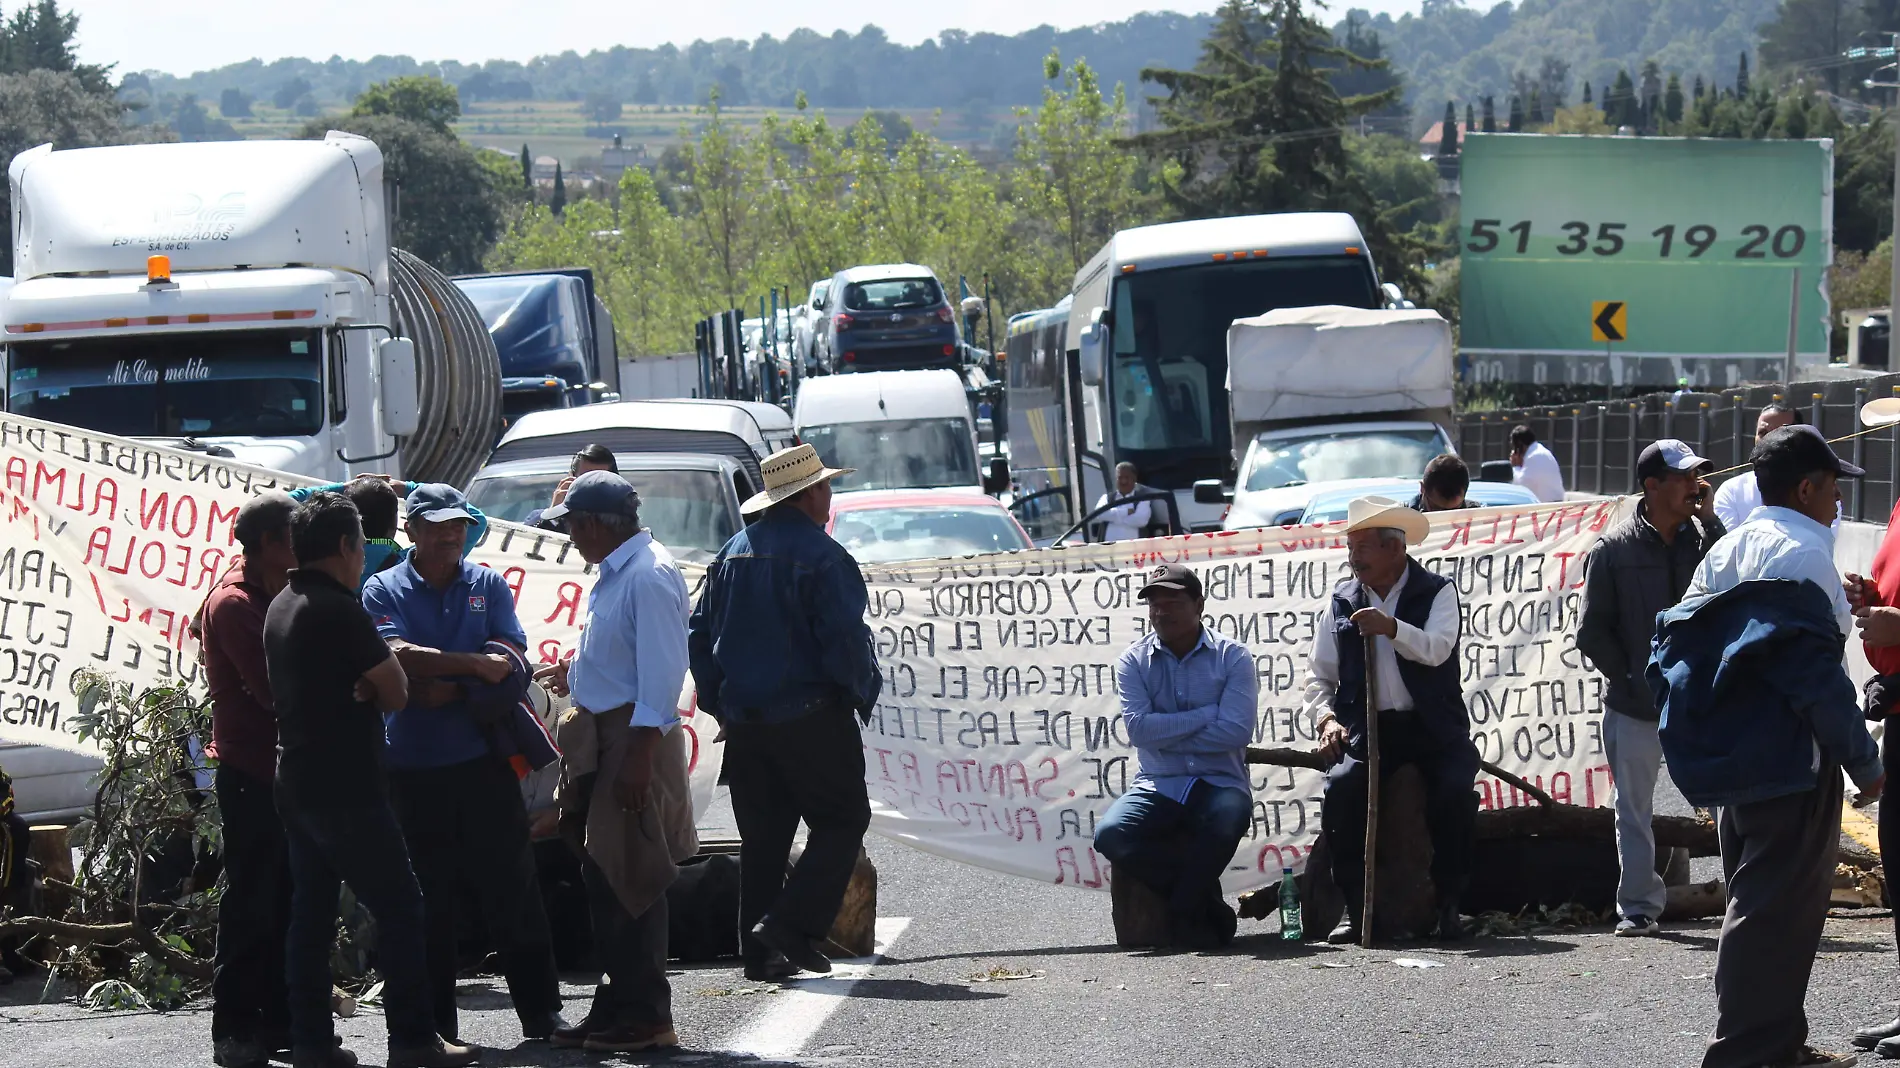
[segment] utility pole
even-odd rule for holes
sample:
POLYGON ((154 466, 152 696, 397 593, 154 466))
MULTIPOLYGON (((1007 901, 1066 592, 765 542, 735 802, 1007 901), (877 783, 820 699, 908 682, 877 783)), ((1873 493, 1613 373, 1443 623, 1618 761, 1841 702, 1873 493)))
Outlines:
POLYGON ((1888 317, 1889 321, 1888 368, 1894 368, 1896 351, 1894 328, 1900 315, 1900 33, 1890 33, 1887 47, 1882 49, 1853 49, 1844 54, 1849 58, 1887 58, 1896 61, 1874 71, 1863 83, 1868 88, 1891 88, 1897 90, 1889 118, 1895 125, 1894 195, 1892 206, 1892 235, 1895 255, 1891 267, 1888 317), (1882 74, 1889 76, 1891 80, 1882 80, 1882 74))

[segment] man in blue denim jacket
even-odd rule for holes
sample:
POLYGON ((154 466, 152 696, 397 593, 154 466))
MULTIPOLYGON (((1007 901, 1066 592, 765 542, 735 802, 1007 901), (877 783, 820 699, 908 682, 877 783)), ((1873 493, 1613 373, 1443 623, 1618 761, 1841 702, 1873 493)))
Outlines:
POLYGON ((1842 659, 1851 616, 1832 554, 1839 477, 1861 477, 1863 470, 1839 458, 1813 426, 1789 426, 1759 441, 1751 460, 1764 503, 1745 524, 1716 541, 1697 569, 1682 603, 1660 614, 1646 679, 1661 711, 1659 735, 1672 780, 1694 805, 1720 808, 1718 834, 1729 899, 1714 972, 1719 1016, 1702 1068, 1852 1063, 1809 1047, 1804 1000, 1831 893, 1842 814, 1842 769, 1868 797, 1879 792, 1883 777, 1880 756, 1862 720, 1842 659))
POLYGON ((824 531, 830 514, 830 480, 851 471, 825 468, 812 445, 799 445, 768 457, 761 466, 766 489, 741 505, 745 514, 766 513, 732 538, 710 567, 690 621, 689 654, 700 709, 716 717, 726 732, 725 762, 742 843, 740 925, 746 976, 758 982, 786 978, 798 970, 829 972, 831 963, 820 950, 843 900, 870 818, 861 735, 853 716, 867 717, 877 702, 882 682, 864 616, 869 598, 857 562, 824 531), (784 873, 800 818, 810 830, 804 853, 788 880, 784 873))

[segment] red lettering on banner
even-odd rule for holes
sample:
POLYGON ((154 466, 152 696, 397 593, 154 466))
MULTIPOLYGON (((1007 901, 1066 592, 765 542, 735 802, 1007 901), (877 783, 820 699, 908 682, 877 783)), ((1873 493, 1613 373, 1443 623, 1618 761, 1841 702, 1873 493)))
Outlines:
MULTIPOLYGON (((64 467, 48 468, 44 461, 36 462, 31 493, 34 500, 39 500, 42 485, 54 487, 54 502, 63 504, 64 491, 67 472, 64 467)), ((83 499, 83 489, 81 495, 83 499)))
POLYGON ((107 555, 111 544, 112 532, 110 527, 102 526, 96 528, 90 535, 85 556, 82 562, 87 565, 92 564, 92 556, 95 549, 99 552, 100 559, 102 564, 107 563, 107 555))
POLYGON ((1572 799, 1571 778, 1568 772, 1558 771, 1552 774, 1548 791, 1554 801, 1560 804, 1570 804, 1572 799))
POLYGON ((1448 550, 1461 543, 1467 545, 1471 544, 1471 532, 1472 520, 1464 520, 1451 523, 1446 542, 1441 547, 1441 551, 1448 550))
POLYGON ((170 527, 174 535, 182 539, 187 538, 194 532, 198 521, 199 509, 197 501, 191 496, 181 494, 174 505, 170 527), (187 506, 189 506, 189 520, 183 523, 183 529, 180 529, 180 520, 186 513, 187 506))
POLYGON ((1266 842, 1258 851, 1256 861, 1256 870, 1263 872, 1282 871, 1300 861, 1305 852, 1301 847, 1294 845, 1280 845, 1266 842), (1274 857, 1270 868, 1267 858, 1270 853, 1274 857))
POLYGON ((1054 759, 1045 757, 1037 763, 1039 772, 1045 764, 1047 768, 1047 774, 1039 776, 1032 785, 1031 790, 1035 797, 1042 800, 1058 800, 1054 798, 1045 797, 1041 792, 1043 786, 1055 781, 1059 774, 1059 765, 1054 759))
POLYGON ((157 579, 163 574, 166 558, 165 546, 158 542, 148 541, 138 554, 139 572, 147 579, 157 579), (156 550, 156 565, 150 563, 153 557, 153 550, 156 550))
POLYGON ((235 543, 234 524, 239 509, 235 506, 228 509, 222 508, 215 500, 208 503, 206 522, 206 539, 208 544, 215 544, 215 528, 222 519, 228 528, 224 544, 228 546, 235 543))
POLYGON ((204 588, 208 584, 214 584, 220 576, 220 570, 224 557, 224 552, 216 548, 208 548, 199 554, 199 569, 198 576, 192 583, 192 590, 204 588))
MULTIPOLYGON (((97 516, 103 511, 108 518, 116 518, 119 499, 119 491, 115 480, 109 477, 100 477, 95 481, 92 508, 87 512, 88 516, 97 516), (109 488, 110 499, 108 504, 106 492, 109 488)), ((235 517, 235 508, 232 513, 235 517)))
POLYGON ((700 758, 701 752, 700 740, 697 732, 690 724, 682 723, 681 729, 690 742, 688 765, 689 776, 696 768, 700 758))
POLYGON ((5 486, 7 490, 21 496, 27 496, 29 492, 27 483, 28 475, 25 458, 17 456, 10 456, 7 461, 5 475, 5 486))
POLYGON ((1055 883, 1060 886, 1072 880, 1076 885, 1082 881, 1074 847, 1060 847, 1055 851, 1056 873, 1055 883))
POLYGON ((899 769, 904 782, 913 784, 915 788, 920 790, 924 787, 921 778, 917 753, 907 750, 899 753, 899 769))
POLYGON ((554 639, 544 639, 538 644, 537 649, 541 664, 554 664, 561 661, 562 643, 554 639))
POLYGON ((523 568, 511 565, 501 570, 504 580, 511 590, 515 603, 519 605, 526 574, 523 568))
POLYGON ((166 524, 169 502, 169 492, 160 492, 153 499, 147 490, 141 486, 139 493, 140 502, 139 511, 141 528, 148 531, 156 524, 162 529, 166 524))
POLYGON ((576 615, 580 602, 582 587, 577 583, 570 581, 563 581, 559 588, 559 601, 553 610, 543 621, 552 625, 560 615, 563 609, 567 610, 567 626, 574 626, 576 622, 576 615))

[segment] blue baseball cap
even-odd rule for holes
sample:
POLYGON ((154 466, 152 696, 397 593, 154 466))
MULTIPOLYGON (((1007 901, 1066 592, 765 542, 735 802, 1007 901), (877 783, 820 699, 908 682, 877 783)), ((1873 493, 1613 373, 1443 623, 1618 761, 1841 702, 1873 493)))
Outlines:
POLYGON ((447 484, 419 484, 407 497, 405 503, 405 517, 411 521, 443 522, 457 520, 473 522, 475 517, 468 511, 468 499, 456 488, 447 484))
POLYGON ((595 470, 581 474, 571 483, 562 503, 554 505, 542 512, 542 519, 554 519, 576 512, 632 516, 637 516, 640 500, 638 493, 623 477, 613 471, 595 470))

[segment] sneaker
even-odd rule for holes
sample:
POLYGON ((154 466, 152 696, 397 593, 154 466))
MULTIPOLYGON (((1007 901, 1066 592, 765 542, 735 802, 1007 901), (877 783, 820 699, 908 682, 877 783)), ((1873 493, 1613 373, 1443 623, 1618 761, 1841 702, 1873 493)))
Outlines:
POLYGON ((1643 937, 1659 935, 1661 931, 1660 925, 1654 920, 1641 914, 1632 914, 1621 919, 1615 927, 1614 934, 1618 937, 1643 937))

